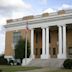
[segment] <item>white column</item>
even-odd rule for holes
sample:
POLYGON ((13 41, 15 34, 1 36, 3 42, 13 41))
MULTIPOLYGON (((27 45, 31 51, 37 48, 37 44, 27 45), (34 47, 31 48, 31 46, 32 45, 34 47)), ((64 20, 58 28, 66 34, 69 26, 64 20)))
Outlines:
POLYGON ((34 29, 31 29, 31 57, 34 58, 34 29))
POLYGON ((59 28, 58 36, 59 40, 58 45, 58 58, 61 59, 62 57, 62 26, 57 27, 59 28))
POLYGON ((45 48, 45 28, 43 28, 42 31, 42 52, 41 59, 46 59, 45 48))
POLYGON ((66 25, 63 25, 63 58, 66 59, 66 25))
POLYGON ((46 30, 46 53, 48 60, 50 58, 49 49, 49 27, 47 27, 46 30))

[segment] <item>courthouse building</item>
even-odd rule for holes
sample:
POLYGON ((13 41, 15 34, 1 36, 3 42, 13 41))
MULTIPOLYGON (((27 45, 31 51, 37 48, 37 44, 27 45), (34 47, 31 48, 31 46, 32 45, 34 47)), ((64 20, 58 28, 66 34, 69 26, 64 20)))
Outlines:
POLYGON ((5 44, 5 58, 13 58, 14 56, 14 52, 15 46, 18 41, 21 37, 24 38, 25 38, 25 30, 27 25, 29 29, 29 31, 27 33, 27 39, 28 39, 30 43, 31 53, 30 58, 35 59, 47 59, 47 60, 52 58, 53 60, 53 58, 58 59, 63 59, 72 58, 72 10, 62 10, 52 13, 44 13, 40 15, 32 16, 33 15, 29 16, 28 16, 21 18, 17 19, 13 19, 7 20, 7 24, 5 25, 4 25, 6 33, 5 44))

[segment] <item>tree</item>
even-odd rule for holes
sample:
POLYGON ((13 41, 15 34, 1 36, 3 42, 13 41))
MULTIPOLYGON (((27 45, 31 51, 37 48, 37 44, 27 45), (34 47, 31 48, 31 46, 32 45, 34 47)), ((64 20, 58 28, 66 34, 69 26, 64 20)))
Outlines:
MULTIPOLYGON (((22 64, 22 59, 25 58, 25 39, 20 39, 16 45, 15 46, 15 59, 20 59, 22 64)), ((30 54, 30 44, 28 40, 27 42, 27 58, 29 58, 30 54)))

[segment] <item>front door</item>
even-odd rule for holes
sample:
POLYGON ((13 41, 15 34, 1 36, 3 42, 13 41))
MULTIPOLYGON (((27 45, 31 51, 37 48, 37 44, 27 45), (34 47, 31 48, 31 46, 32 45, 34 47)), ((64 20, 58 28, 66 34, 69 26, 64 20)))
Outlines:
POLYGON ((42 50, 40 49, 42 48, 35 48, 35 58, 40 58, 42 50))
POLYGON ((57 48, 51 48, 51 56, 52 58, 56 58, 57 56, 57 48))
POLYGON ((35 28, 34 37, 34 44, 35 50, 34 48, 35 58, 40 58, 42 49, 42 32, 41 28, 37 28, 36 30, 35 28))

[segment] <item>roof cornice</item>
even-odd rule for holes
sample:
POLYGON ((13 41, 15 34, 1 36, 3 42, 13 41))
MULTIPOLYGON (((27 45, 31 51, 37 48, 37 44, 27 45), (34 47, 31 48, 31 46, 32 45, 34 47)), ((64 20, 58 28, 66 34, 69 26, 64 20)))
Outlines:
POLYGON ((8 24, 3 27, 7 28, 10 27, 21 26, 26 25, 26 23, 27 21, 29 25, 34 24, 46 22, 51 22, 55 21, 68 19, 72 19, 72 13, 67 14, 59 15, 53 16, 49 16, 40 18, 32 19, 33 20, 20 21, 8 24))

